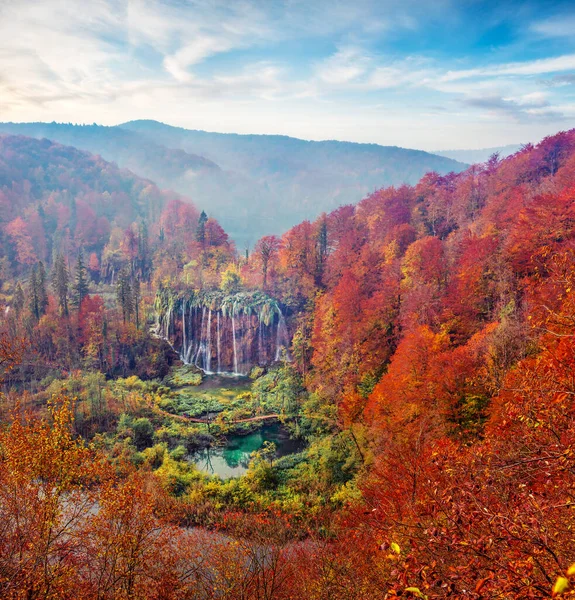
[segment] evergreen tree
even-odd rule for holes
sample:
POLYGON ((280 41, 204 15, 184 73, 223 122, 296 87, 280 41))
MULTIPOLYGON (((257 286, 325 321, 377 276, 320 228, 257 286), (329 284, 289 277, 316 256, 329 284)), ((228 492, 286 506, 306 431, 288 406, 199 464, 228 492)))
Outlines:
POLYGON ((79 309, 83 300, 88 294, 89 290, 88 283, 88 277, 86 268, 84 262, 83 251, 80 250, 77 261, 74 275, 73 294, 73 302, 75 307, 79 309))
POLYGON ((68 315, 69 274, 64 257, 59 253, 54 262, 51 278, 52 287, 58 301, 60 312, 63 315, 68 315))
POLYGON ((17 282, 14 293, 12 303, 13 308, 17 316, 19 316, 23 308, 25 303, 25 299, 24 292, 20 283, 21 282, 17 282))
POLYGON ((206 223, 208 219, 207 214, 203 211, 202 211, 199 218, 196 233, 196 239, 203 247, 205 244, 205 229, 206 223))
POLYGON ((11 265, 8 256, 3 256, 0 260, 0 285, 4 282, 8 281, 13 277, 11 265))
POLYGON ((32 314, 35 318, 38 321, 45 312, 47 305, 47 295, 45 287, 45 271, 42 263, 38 262, 32 269, 30 276, 28 287, 28 296, 29 308, 32 314))
POLYGON ((139 306, 141 298, 140 282, 138 278, 134 278, 131 287, 132 303, 135 314, 136 328, 139 329, 139 306))
POLYGON ((128 320, 133 312, 133 293, 128 272, 124 268, 119 274, 116 287, 116 294, 118 303, 122 310, 123 320, 124 324, 128 320))
POLYGON ((45 267, 42 261, 38 262, 37 278, 38 292, 38 296, 40 315, 44 315, 48 306, 47 281, 47 276, 46 272, 45 267))
POLYGON ((38 294, 38 280, 37 265, 33 265, 28 283, 28 306, 30 311, 36 320, 39 320, 40 316, 40 304, 38 294))
POLYGON ((143 280, 148 281, 151 269, 151 260, 148 237, 148 230, 146 222, 142 221, 139 226, 138 239, 138 265, 141 276, 143 280))
POLYGON ((326 215, 324 214, 320 223, 319 230, 317 234, 317 254, 316 277, 316 284, 321 285, 328 252, 328 232, 326 215))

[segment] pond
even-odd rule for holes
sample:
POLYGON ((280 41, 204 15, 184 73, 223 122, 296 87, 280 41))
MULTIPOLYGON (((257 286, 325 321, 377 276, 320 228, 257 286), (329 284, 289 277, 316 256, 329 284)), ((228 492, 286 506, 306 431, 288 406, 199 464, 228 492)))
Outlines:
POLYGON ((226 446, 206 449, 197 452, 191 457, 198 469, 211 475, 217 475, 223 479, 238 477, 246 473, 250 460, 251 453, 260 449, 266 440, 275 443, 277 448, 276 457, 282 457, 302 450, 304 446, 304 441, 291 439, 287 430, 278 423, 266 425, 257 431, 246 435, 228 435, 226 446))

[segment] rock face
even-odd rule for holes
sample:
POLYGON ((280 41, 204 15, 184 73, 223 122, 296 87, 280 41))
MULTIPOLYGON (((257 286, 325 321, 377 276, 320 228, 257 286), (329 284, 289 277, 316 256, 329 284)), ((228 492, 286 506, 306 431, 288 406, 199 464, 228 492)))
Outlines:
POLYGON ((278 301, 260 292, 240 293, 226 296, 220 292, 199 292, 189 291, 179 292, 166 288, 162 288, 157 292, 155 304, 157 334, 170 341, 184 363, 193 364, 208 373, 247 375, 255 365, 265 366, 280 360, 290 360, 288 351, 291 340, 285 318, 278 301))

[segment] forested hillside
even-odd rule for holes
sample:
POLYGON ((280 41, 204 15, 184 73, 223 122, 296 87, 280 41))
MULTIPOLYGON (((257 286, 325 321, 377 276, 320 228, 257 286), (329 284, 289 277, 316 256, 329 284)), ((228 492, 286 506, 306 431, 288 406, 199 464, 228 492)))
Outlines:
POLYGON ((418 151, 392 147, 331 141, 325 142, 310 142, 284 136, 256 136, 212 133, 171 127, 152 121, 137 121, 114 127, 86 126, 52 123, 0 123, 0 132, 50 139, 95 153, 167 188, 193 198, 198 206, 210 206, 210 211, 240 248, 252 247, 261 235, 282 234, 290 227, 305 219, 314 219, 324 211, 329 211, 343 204, 359 201, 363 196, 385 185, 415 183, 425 172, 433 170, 443 174, 463 169, 465 165, 449 159, 418 151))
MULTIPOLYGON (((173 192, 162 191, 152 182, 85 152, 49 141, 16 136, 0 136, 0 301, 4 304, 12 333, 35 339, 31 352, 39 352, 42 359, 38 362, 69 370, 89 363, 105 373, 126 373, 125 359, 133 370, 136 359, 140 374, 160 372, 166 367, 166 357, 157 348, 158 342, 143 334, 139 316, 137 326, 131 330, 125 316, 136 317, 143 296, 163 278, 168 278, 202 254, 202 276, 209 281, 211 269, 219 276, 218 267, 233 257, 234 247, 218 223, 199 210, 188 200, 173 192), (118 293, 124 317, 118 324, 113 307, 118 293), (70 314, 77 311, 78 320, 72 328, 69 322, 70 314), (120 332, 130 341, 119 342, 120 332), (88 293, 95 289, 101 292, 97 297, 88 293), (150 352, 151 367, 147 362, 145 352, 150 352), (104 336, 111 344, 104 349, 104 336), (198 223, 202 233, 198 239, 198 223)), ((29 367, 36 361, 29 357, 29 367)))
POLYGON ((504 159, 493 157, 458 174, 427 173, 417 183, 379 189, 354 205, 348 204, 292 227, 283 236, 264 235, 249 253, 236 253, 222 227, 198 208, 98 158, 49 142, 17 137, 0 137, 3 260, 0 363, 5 381, 2 414, 6 424, 0 435, 0 585, 5 597, 144 598, 367 600, 374 598, 539 598, 573 594, 575 553, 573 536, 575 313, 575 129, 549 137, 504 159), (242 472, 218 476, 209 463, 238 440, 259 433, 262 437, 242 472), (274 422, 300 445, 284 454, 265 437, 266 422, 274 422))

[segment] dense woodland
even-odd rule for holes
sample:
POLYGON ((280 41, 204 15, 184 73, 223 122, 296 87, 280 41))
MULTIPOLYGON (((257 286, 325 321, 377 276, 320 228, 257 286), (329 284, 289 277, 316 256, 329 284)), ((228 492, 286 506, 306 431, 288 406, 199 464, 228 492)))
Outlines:
POLYGON ((574 500, 575 288, 575 132, 561 132, 502 160, 497 155, 458 174, 427 173, 416 185, 384 188, 360 201, 297 225, 281 236, 265 236, 249 251, 238 251, 209 210, 101 159, 55 142, 15 136, 0 136, 0 366, 4 380, 0 440, 0 586, 3 598, 170 599, 231 599, 514 598, 568 597, 575 582, 574 500), (289 356, 252 370, 246 390, 218 407, 196 405, 172 390, 176 376, 202 380, 202 372, 182 371, 177 354, 155 327, 157 298, 166 292, 229 295, 263 293, 281 306, 291 336, 289 356), (201 473, 189 458, 192 451, 223 439, 232 430, 252 430, 254 416, 276 415, 306 449, 279 459, 269 444, 255 453, 245 476, 225 480, 201 473), (209 428, 189 419, 206 411, 219 412, 209 428))

